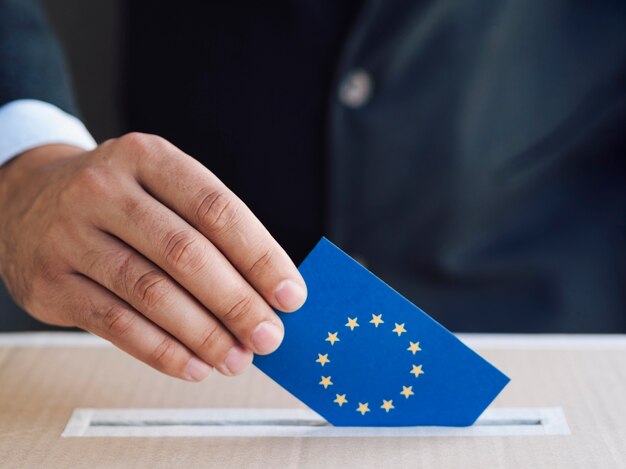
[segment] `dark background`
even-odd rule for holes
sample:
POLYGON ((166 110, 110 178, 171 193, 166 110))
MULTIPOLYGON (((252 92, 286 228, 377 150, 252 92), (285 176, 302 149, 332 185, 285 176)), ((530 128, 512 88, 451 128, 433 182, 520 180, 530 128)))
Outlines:
POLYGON ((121 107, 122 99, 121 76, 125 65, 124 48, 124 2, 120 0, 43 0, 50 23, 66 53, 66 60, 72 76, 74 88, 82 119, 94 137, 99 142, 119 135, 125 131, 126 126, 122 119, 123 111, 121 107))

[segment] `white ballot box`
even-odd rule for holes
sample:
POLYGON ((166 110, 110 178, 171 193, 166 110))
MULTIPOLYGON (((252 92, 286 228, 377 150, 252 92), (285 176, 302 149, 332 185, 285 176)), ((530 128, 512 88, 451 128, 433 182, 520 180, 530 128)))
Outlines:
POLYGON ((101 340, 84 333, 35 333, 31 334, 0 334, 0 467, 86 467, 170 468, 174 467, 261 468, 275 467, 348 468, 434 467, 439 468, 626 468, 626 336, 506 335, 460 335, 461 339, 511 378, 509 385, 472 427, 348 428, 332 427, 255 368, 235 379, 214 375, 201 384, 186 383, 157 373, 101 340))

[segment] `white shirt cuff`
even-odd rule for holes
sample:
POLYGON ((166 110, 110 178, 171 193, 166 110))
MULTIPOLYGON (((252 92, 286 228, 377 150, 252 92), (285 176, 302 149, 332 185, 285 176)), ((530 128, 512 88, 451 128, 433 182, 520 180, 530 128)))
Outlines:
POLYGON ((87 150, 92 150, 98 145, 80 120, 55 106, 46 102, 30 99, 21 99, 12 101, 0 107, 0 166, 23 152, 45 144, 64 144, 73 145, 87 150))

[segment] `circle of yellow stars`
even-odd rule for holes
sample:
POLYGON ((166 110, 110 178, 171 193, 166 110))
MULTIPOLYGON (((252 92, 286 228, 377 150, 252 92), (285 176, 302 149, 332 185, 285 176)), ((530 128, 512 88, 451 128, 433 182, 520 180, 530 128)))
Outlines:
MULTIPOLYGON (((361 326, 358 322, 358 317, 348 317, 345 326, 353 333, 356 328, 361 326)), ((373 313, 369 324, 372 324, 377 330, 384 322, 382 313, 377 315, 373 313)), ((393 399, 383 399, 380 409, 388 413, 395 408, 393 399)), ((324 340, 334 346, 336 342, 340 342, 339 331, 334 332, 328 332, 327 336, 324 340)), ((372 411, 369 407, 369 402, 359 402, 355 410, 363 416, 367 413, 372 411)), ((318 353, 318 358, 314 361, 322 367, 331 362, 329 357, 329 353, 322 354, 318 353)), ((403 386, 399 394, 408 399, 414 395, 413 385, 403 386)), ((405 327, 405 323, 399 324, 394 322, 395 327, 391 330, 400 337, 408 332, 405 327)), ((349 402, 345 394, 340 394, 336 393, 333 402, 342 407, 349 402)), ((409 346, 406 350, 410 352, 414 355, 422 350, 420 346, 420 342, 409 341, 409 346)), ((424 373, 422 364, 417 365, 413 364, 409 373, 417 378, 424 373)), ((331 376, 325 376, 321 375, 321 380, 318 384, 327 389, 334 384, 331 376)))

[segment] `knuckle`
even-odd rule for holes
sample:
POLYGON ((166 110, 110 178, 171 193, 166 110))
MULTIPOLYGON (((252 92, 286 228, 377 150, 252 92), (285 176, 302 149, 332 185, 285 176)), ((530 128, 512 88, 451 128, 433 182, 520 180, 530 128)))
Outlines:
POLYGON ((168 369, 170 368, 169 364, 173 361, 173 356, 176 350, 176 342, 170 337, 166 336, 159 342, 157 346, 152 349, 148 357, 149 363, 157 368, 164 369, 168 369))
POLYGON ((206 263, 206 251, 201 245, 199 241, 194 234, 189 231, 178 231, 165 236, 163 256, 167 264, 178 271, 184 271, 194 273, 200 270, 206 263))
POLYGON ((222 232, 232 228, 237 223, 238 205, 233 199, 223 191, 217 190, 211 191, 203 191, 197 198, 198 201, 195 210, 195 217, 198 225, 210 232, 215 233, 222 232))
POLYGON ((137 317, 134 313, 127 308, 119 304, 114 304, 107 307, 103 312, 99 314, 101 317, 101 321, 105 331, 114 337, 122 337, 128 334, 135 324, 137 317))
POLYGON ((110 279, 114 290, 129 293, 127 286, 132 283, 133 275, 134 256, 131 252, 124 250, 108 250, 96 250, 88 251, 85 255, 84 264, 89 266, 89 271, 94 271, 99 268, 105 269, 106 273, 110 279), (109 262, 103 265, 102 260, 103 258, 108 260, 109 262))
POLYGON ((139 303, 144 306, 151 309, 157 307, 165 305, 171 294, 171 287, 170 283, 166 277, 156 270, 150 270, 140 275, 135 281, 132 287, 132 298, 136 298, 139 303))
POLYGON ((95 309, 91 304, 91 308, 77 307, 69 309, 68 314, 68 318, 70 321, 71 325, 85 330, 90 330, 93 324, 90 320, 95 309))
POLYGON ((234 304, 227 308, 222 317, 226 322, 233 323, 240 322, 248 318, 252 313, 253 302, 251 297, 247 295, 245 296, 234 303, 234 304))
POLYGON ((272 249, 267 249, 263 254, 256 259, 248 270, 248 275, 257 275, 261 276, 267 273, 271 268, 273 264, 274 254, 272 249))
POLYGON ((144 148, 148 146, 150 139, 152 135, 140 132, 130 132, 125 134, 118 139, 118 143, 119 143, 130 148, 144 148))
POLYGON ((35 277, 39 279, 41 284, 46 285, 57 283, 64 274, 65 273, 58 261, 49 257, 43 255, 37 256, 39 260, 36 267, 36 273, 35 277))
POLYGON ((129 219, 142 220, 146 218, 149 213, 149 209, 145 205, 141 199, 132 196, 128 196, 123 198, 120 202, 120 207, 123 212, 129 219))
POLYGON ((98 330, 102 330, 101 324, 97 321, 95 319, 99 317, 99 309, 94 303, 91 297, 87 295, 83 300, 74 301, 72 305, 69 309, 69 315, 73 325, 82 329, 94 332, 98 330))
POLYGON ((133 194, 121 193, 117 195, 116 203, 117 207, 124 215, 129 220, 133 220, 137 225, 146 224, 146 225, 152 223, 154 219, 154 212, 149 203, 148 205, 143 197, 139 197, 133 194))
POLYGON ((137 158, 143 158, 148 157, 156 151, 164 148, 168 143, 165 139, 156 135, 138 132, 131 132, 124 135, 118 139, 118 143, 122 146, 127 149, 130 155, 137 158))
POLYGON ((221 340, 223 335, 221 328, 218 324, 213 324, 206 329, 205 329, 203 333, 200 338, 198 348, 203 351, 215 349, 221 340))
POLYGON ((100 148, 107 147, 107 148, 115 145, 119 138, 110 138, 100 143, 99 146, 100 148))

